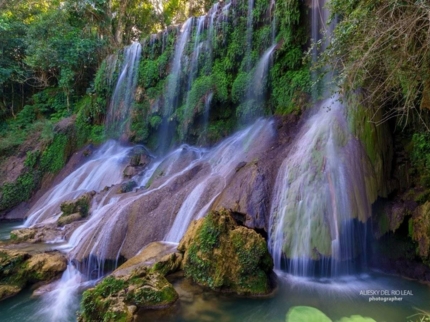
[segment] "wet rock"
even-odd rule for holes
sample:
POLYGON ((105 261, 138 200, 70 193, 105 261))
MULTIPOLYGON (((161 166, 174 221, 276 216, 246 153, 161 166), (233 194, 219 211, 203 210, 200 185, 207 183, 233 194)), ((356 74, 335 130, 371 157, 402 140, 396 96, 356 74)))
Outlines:
POLYGON ((129 181, 122 183, 118 192, 121 193, 125 193, 130 192, 135 188, 138 186, 136 182, 134 180, 130 180, 132 181, 129 181))
MULTIPOLYGON (((57 223, 50 224, 29 228, 18 229, 11 232, 11 238, 9 243, 23 243, 23 242, 32 244, 36 243, 47 242, 60 241, 68 238, 75 229, 82 223, 76 222, 68 223, 74 221, 71 219, 76 219, 73 214, 72 215, 61 217, 57 223)), ((78 214, 80 219, 80 214, 78 214)))
POLYGON ((271 194, 270 182, 264 170, 255 162, 248 164, 241 162, 236 168, 236 172, 234 176, 214 203, 212 209, 216 210, 229 209, 237 213, 246 214, 246 218, 245 225, 250 228, 267 229, 270 212, 270 192, 271 194))
POLYGON ((149 153, 144 147, 140 146, 136 146, 131 150, 130 161, 130 165, 134 167, 140 166, 143 167, 147 166, 150 163, 151 159, 149 153))
POLYGON ((10 235, 10 239, 15 242, 22 242, 35 239, 34 238, 37 230, 29 228, 23 228, 25 229, 20 229, 11 231, 10 235))
POLYGON ((192 223, 177 249, 184 253, 183 267, 185 274, 193 279, 197 283, 219 291, 234 292, 240 294, 257 295, 266 294, 271 291, 269 276, 273 267, 273 262, 266 245, 264 238, 253 230, 237 225, 230 212, 224 210, 219 212, 211 212, 206 217, 192 223))
POLYGON ((83 218, 81 214, 79 213, 76 213, 65 216, 62 216, 58 219, 57 224, 57 225, 61 227, 71 223, 77 221, 81 220, 83 218))
POLYGON ((26 252, 14 250, 0 249, 0 301, 16 294, 25 287, 30 284, 34 284, 44 281, 51 281, 58 277, 66 268, 67 264, 66 258, 61 254, 56 252, 32 254, 26 252))
POLYGON ((163 275, 146 267, 138 267, 129 275, 118 277, 109 276, 94 288, 84 292, 81 304, 83 310, 78 320, 82 322, 87 321, 132 321, 134 313, 139 309, 159 309, 171 306, 178 298, 176 291, 163 275))
POLYGON ((116 277, 130 275, 132 271, 144 267, 150 267, 154 266, 154 269, 165 275, 172 273, 179 269, 182 258, 182 254, 177 252, 175 245, 162 242, 153 242, 148 245, 135 256, 128 260, 114 271, 112 275, 116 277))
POLYGON ((64 214, 61 216, 66 216, 77 213, 80 213, 83 218, 87 216, 90 208, 90 206, 92 199, 96 193, 95 191, 85 193, 76 199, 70 201, 66 201, 61 204, 60 208, 63 213, 64 214))
POLYGON ((138 169, 136 167, 128 165, 124 170, 123 172, 123 176, 126 178, 130 178, 138 174, 138 169))

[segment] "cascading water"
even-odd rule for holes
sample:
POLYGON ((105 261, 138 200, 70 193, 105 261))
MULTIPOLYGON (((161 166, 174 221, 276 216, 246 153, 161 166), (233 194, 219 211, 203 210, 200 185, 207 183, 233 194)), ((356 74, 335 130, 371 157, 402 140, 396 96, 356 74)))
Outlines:
POLYGON ((374 197, 371 192, 373 172, 358 141, 349 132, 344 113, 344 108, 337 98, 333 97, 318 104, 315 108, 315 112, 304 125, 289 155, 284 161, 279 171, 272 200, 269 245, 277 269, 285 269, 294 275, 307 276, 330 276, 353 272, 352 260, 360 254, 365 254, 366 229, 364 224, 371 214, 370 205, 374 197))
POLYGON ((28 227, 37 224, 56 221, 61 213, 60 206, 62 202, 76 198, 86 192, 93 191, 99 191, 108 186, 121 182, 123 175, 123 171, 126 165, 124 162, 131 147, 123 147, 114 141, 108 141, 83 165, 69 175, 62 181, 43 195, 28 212, 26 216, 27 219, 23 226, 28 227))
POLYGON ((173 58, 171 71, 168 80, 168 84, 166 89, 165 98, 164 110, 163 114, 164 118, 160 128, 160 141, 162 145, 159 150, 163 153, 166 152, 169 146, 171 136, 173 136, 174 127, 171 124, 170 118, 172 114, 176 109, 178 104, 178 92, 180 85, 183 57, 185 48, 189 41, 192 27, 193 18, 189 18, 181 27, 180 35, 177 39, 173 58))
POLYGON ((231 137, 209 152, 202 158, 202 162, 208 162, 211 166, 208 172, 189 194, 183 202, 181 207, 169 232, 164 239, 170 242, 179 242, 185 233, 192 220, 200 218, 205 215, 217 196, 221 193, 228 181, 230 176, 235 172, 235 167, 239 162, 249 160, 249 155, 250 145, 259 137, 267 137, 266 142, 272 137, 271 123, 266 120, 259 120, 253 125, 231 137))
POLYGON ((109 136, 118 136, 128 130, 128 124, 132 105, 134 101, 134 95, 137 83, 138 67, 141 55, 142 47, 140 43, 136 42, 124 49, 124 56, 119 77, 110 102, 106 119, 106 131, 109 136))
MULTIPOLYGON (((307 120, 297 138, 288 157, 284 161, 278 173, 274 193, 272 199, 269 238, 269 246, 277 269, 285 269, 294 275, 307 276, 334 276, 352 273, 357 266, 354 260, 361 256, 361 265, 366 256, 366 222, 371 214, 371 204, 376 198, 374 175, 373 170, 359 142, 349 131, 345 108, 337 95, 316 104, 313 113, 307 120)), ((321 39, 320 28, 324 27, 329 15, 328 11, 324 8, 325 0, 318 1, 314 0, 312 4, 312 37, 314 41, 321 39)), ((315 48, 312 56, 316 59, 317 52, 315 48)))

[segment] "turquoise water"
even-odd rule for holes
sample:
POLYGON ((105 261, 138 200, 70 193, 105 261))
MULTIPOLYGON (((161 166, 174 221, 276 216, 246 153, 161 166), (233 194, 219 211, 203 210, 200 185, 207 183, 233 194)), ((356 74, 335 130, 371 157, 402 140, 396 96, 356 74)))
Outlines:
POLYGON ((327 280, 312 281, 308 279, 283 276, 278 277, 278 288, 272 296, 267 298, 242 298, 235 296, 215 293, 191 286, 186 280, 176 282, 176 287, 182 296, 176 305, 165 313, 149 312, 143 313, 138 321, 162 321, 171 322, 188 321, 257 322, 285 322, 285 317, 289 309, 294 306, 312 306, 322 311, 334 321, 353 315, 360 315, 372 318, 379 322, 396 322, 419 321, 419 318, 408 318, 417 312, 414 308, 430 311, 430 287, 420 283, 377 273, 346 278, 335 281, 327 280), (402 297, 402 301, 390 302, 369 302, 369 296, 360 295, 360 292, 377 291, 387 292, 408 291, 406 295, 396 297, 402 297), (194 296, 190 293, 199 293, 194 296))
MULTIPOLYGON (((138 321, 180 322, 184 321, 195 322, 284 322, 286 314, 291 307, 301 305, 312 306, 321 310, 334 321, 346 316, 359 315, 370 317, 379 322, 394 322, 419 321, 418 317, 408 318, 417 312, 414 308, 430 311, 430 287, 417 282, 378 273, 345 278, 336 281, 330 280, 323 280, 313 281, 306 279, 280 275, 278 279, 278 288, 271 296, 264 298, 243 298, 231 295, 215 293, 192 284, 186 279, 176 280, 174 284, 180 295, 180 299, 172 308, 162 311, 146 311, 141 314, 138 321), (407 295, 399 296, 403 301, 389 302, 369 302, 369 296, 360 295, 360 292, 380 291, 389 292, 406 291, 407 295)), ((38 314, 42 306, 42 301, 38 299, 30 299, 31 291, 27 290, 16 297, 0 302, 0 322, 30 322, 43 321, 38 314)))
POLYGON ((15 222, 11 223, 0 223, 0 240, 6 240, 10 238, 10 232, 15 229, 21 225, 22 224, 18 222, 15 222))

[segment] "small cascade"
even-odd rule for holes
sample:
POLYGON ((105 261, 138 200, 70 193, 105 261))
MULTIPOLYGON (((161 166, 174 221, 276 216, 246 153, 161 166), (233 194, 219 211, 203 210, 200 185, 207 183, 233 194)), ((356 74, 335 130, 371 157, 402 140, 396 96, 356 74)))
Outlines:
POLYGON ((76 198, 82 194, 89 191, 99 191, 108 186, 121 182, 123 175, 123 171, 126 165, 125 162, 127 155, 131 148, 122 147, 116 141, 108 141, 98 150, 91 159, 69 175, 62 181, 43 195, 28 212, 26 216, 27 219, 24 224, 25 228, 37 224, 56 221, 61 213, 60 206, 62 202, 76 198))
POLYGON ((185 233, 192 220, 200 218, 205 215, 216 198, 222 192, 229 180, 229 178, 234 172, 235 167, 239 162, 248 160, 251 150, 250 146, 259 138, 266 137, 267 142, 273 135, 270 121, 264 120, 259 120, 253 125, 244 130, 239 132, 230 138, 226 140, 202 157, 202 162, 206 162, 211 165, 210 169, 207 173, 188 195, 183 202, 176 216, 173 224, 165 238, 165 241, 174 242, 179 242, 185 233))
POLYGON ((142 47, 140 43, 136 42, 124 49, 124 56, 120 74, 110 102, 106 119, 106 131, 109 137, 115 137, 119 136, 128 130, 128 123, 134 98, 135 89, 137 84, 138 68, 141 55, 142 47))
MULTIPOLYGON (((315 104, 312 114, 303 126, 293 145, 291 152, 285 160, 279 170, 272 199, 269 235, 269 247, 277 269, 283 269, 292 274, 300 276, 336 276, 353 273, 365 265, 367 244, 367 221, 371 214, 371 204, 376 198, 376 183, 373 169, 360 143, 350 132, 345 109, 339 97, 335 95, 315 104)), ((312 21, 312 41, 322 40, 324 36, 329 36, 335 25, 327 26, 329 13, 325 6, 325 0, 313 0, 311 9, 312 21)), ((323 84, 325 97, 329 96, 330 80, 325 78, 323 84)), ((315 62, 317 58, 318 52, 315 47, 312 54, 315 62)), ((322 50, 329 44, 326 37, 322 50)))
POLYGON ((175 48, 172 64, 165 95, 164 114, 164 119, 161 127, 160 140, 162 143, 161 152, 166 152, 172 135, 173 135, 174 128, 169 124, 171 120, 169 119, 174 111, 176 110, 178 103, 178 92, 180 88, 181 74, 183 57, 186 46, 189 42, 192 26, 193 18, 189 18, 181 27, 180 36, 177 38, 175 48))
POLYGON ((276 44, 273 44, 262 56, 253 72, 252 80, 248 87, 244 105, 245 112, 242 113, 240 121, 241 124, 246 124, 255 119, 259 117, 263 116, 264 110, 265 95, 267 90, 268 82, 267 78, 270 66, 272 55, 276 47, 276 44))
POLYGON ((336 96, 319 103, 316 107, 316 111, 303 126, 289 155, 284 161, 279 171, 272 200, 269 245, 277 269, 285 269, 292 274, 302 276, 333 276, 354 272, 353 260, 360 256, 365 257, 366 222, 371 214, 370 205, 374 198, 372 189, 375 185, 372 169, 360 144, 348 130, 344 108, 336 96))
MULTIPOLYGON (((202 16, 197 19, 197 23, 195 29, 193 50, 190 63, 188 80, 187 89, 188 93, 187 93, 185 105, 185 112, 190 111, 190 101, 191 91, 193 84, 198 72, 198 66, 200 54, 203 44, 200 38, 202 33, 204 29, 204 24, 207 16, 202 16)), ((184 127, 187 128, 188 124, 183 124, 184 127)))

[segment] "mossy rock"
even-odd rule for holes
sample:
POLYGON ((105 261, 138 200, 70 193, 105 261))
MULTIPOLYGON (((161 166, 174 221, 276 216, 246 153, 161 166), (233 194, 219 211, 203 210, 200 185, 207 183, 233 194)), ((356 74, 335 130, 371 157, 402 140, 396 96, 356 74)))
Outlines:
POLYGON ((22 228, 24 229, 19 229, 11 231, 10 236, 11 241, 18 243, 23 242, 25 242, 31 240, 35 237, 36 232, 34 229, 28 228, 22 228))
POLYGON ((109 276, 94 288, 88 290, 84 292, 81 304, 82 311, 78 320, 82 322, 89 321, 110 321, 115 322, 120 321, 127 322, 133 320, 133 315, 137 308, 146 309, 158 309, 170 306, 178 299, 178 295, 172 285, 166 279, 163 275, 146 267, 139 267, 129 275, 120 277, 109 276))
POLYGON ((22 289, 23 288, 15 285, 1 285, 0 283, 0 301, 14 296, 18 294, 22 289))
POLYGON ((269 275, 273 267, 273 262, 268 250, 266 242, 263 237, 253 230, 237 225, 230 212, 223 210, 219 212, 210 212, 206 217, 192 223, 179 245, 178 250, 184 253, 183 267, 185 274, 199 284, 216 290, 248 295, 257 295, 266 294, 271 291, 269 275))
POLYGON ((62 216, 58 219, 57 224, 60 227, 64 226, 73 222, 81 220, 83 218, 81 214, 80 213, 76 213, 74 214, 69 215, 65 216, 62 216))
POLYGON ((333 321, 324 314, 324 313, 317 309, 312 307, 306 306, 297 306, 290 308, 290 309, 287 314, 286 318, 286 322, 331 322, 333 321))
POLYGON ((92 199, 95 194, 95 191, 91 191, 84 194, 73 200, 63 202, 60 207, 61 211, 63 212, 62 217, 70 215, 77 213, 81 214, 82 218, 84 218, 88 215, 92 199))
POLYGON ((16 294, 26 286, 32 284, 44 281, 49 281, 53 280, 61 274, 67 268, 67 261, 65 257, 59 253, 54 252, 48 253, 31 254, 20 251, 1 249, 0 254, 0 300, 3 300, 16 294))

